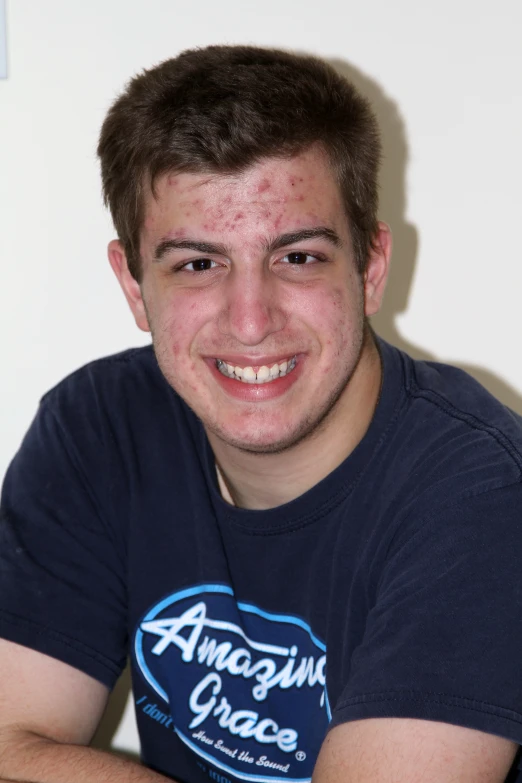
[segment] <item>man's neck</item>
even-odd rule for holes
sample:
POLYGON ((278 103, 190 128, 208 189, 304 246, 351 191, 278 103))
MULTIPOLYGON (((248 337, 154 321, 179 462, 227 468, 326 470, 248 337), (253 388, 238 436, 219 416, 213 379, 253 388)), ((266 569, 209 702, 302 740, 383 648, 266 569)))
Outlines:
POLYGON ((382 375, 380 357, 372 336, 367 334, 361 356, 348 385, 336 405, 313 434, 283 452, 271 454, 245 452, 225 443, 212 434, 208 434, 216 459, 220 489, 224 499, 240 507, 250 509, 269 509, 286 503, 303 494, 324 478, 348 457, 364 436, 372 419, 379 398, 382 375))

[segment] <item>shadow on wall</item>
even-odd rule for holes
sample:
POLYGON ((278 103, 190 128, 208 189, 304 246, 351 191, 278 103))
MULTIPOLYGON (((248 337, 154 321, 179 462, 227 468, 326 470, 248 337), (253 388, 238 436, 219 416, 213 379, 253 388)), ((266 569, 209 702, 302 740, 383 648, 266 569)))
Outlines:
MULTIPOLYGON (((121 721, 126 705, 130 698, 131 692, 131 679, 129 666, 127 666, 120 677, 110 696, 105 712, 96 732, 91 745, 96 748, 108 751, 115 752, 119 755, 134 761, 139 761, 138 753, 133 753, 119 750, 115 751, 111 748, 111 744, 121 721)), ((133 705, 131 701, 129 705, 133 710, 133 705)))
MULTIPOLYGON (((381 176, 380 215, 393 228, 394 246, 394 262, 383 306, 380 313, 372 319, 372 324, 378 334, 416 359, 437 360, 420 347, 407 342, 397 330, 394 317, 406 310, 415 268, 418 244, 417 229, 405 221, 406 205, 405 179, 408 156, 404 125, 396 105, 383 92, 377 84, 347 63, 335 60, 330 62, 339 73, 355 84, 362 94, 367 96, 374 107, 382 132, 384 157, 381 176)), ((127 667, 111 695, 104 717, 92 743, 96 747, 108 750, 120 722, 131 690, 130 674, 127 667)), ((471 374, 502 402, 522 415, 522 396, 502 380, 484 368, 461 364, 459 366, 471 374)), ((130 758, 137 758, 131 754, 122 753, 130 758)))
MULTIPOLYGON (((344 61, 331 60, 333 67, 356 86, 370 101, 374 108, 382 132, 383 148, 383 163, 380 180, 380 216, 392 227, 394 243, 392 268, 382 309, 372 320, 372 326, 379 335, 414 358, 432 361, 444 361, 404 339, 395 326, 395 317, 407 309, 408 299, 413 279, 419 242, 416 228, 406 222, 406 173, 408 154, 404 123, 394 102, 388 98, 378 84, 344 61)), ((522 396, 511 386, 485 368, 459 363, 459 367, 471 374, 498 399, 517 413, 522 414, 522 396)))

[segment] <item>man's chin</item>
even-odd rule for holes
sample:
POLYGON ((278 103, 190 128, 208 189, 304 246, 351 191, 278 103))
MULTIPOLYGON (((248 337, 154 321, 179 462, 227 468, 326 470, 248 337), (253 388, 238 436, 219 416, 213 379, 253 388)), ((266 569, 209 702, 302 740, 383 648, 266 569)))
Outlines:
POLYGON ((241 440, 234 440, 228 439, 225 441, 227 445, 245 453, 261 455, 278 454, 286 451, 293 446, 296 445, 296 441, 286 441, 280 440, 269 442, 261 442, 257 443, 241 440))
POLYGON ((208 433, 213 435, 227 446, 249 454, 276 454, 284 452, 296 446, 311 435, 316 428, 317 422, 306 421, 287 429, 283 434, 280 428, 276 431, 260 431, 239 433, 231 431, 226 431, 220 428, 206 428, 208 433))

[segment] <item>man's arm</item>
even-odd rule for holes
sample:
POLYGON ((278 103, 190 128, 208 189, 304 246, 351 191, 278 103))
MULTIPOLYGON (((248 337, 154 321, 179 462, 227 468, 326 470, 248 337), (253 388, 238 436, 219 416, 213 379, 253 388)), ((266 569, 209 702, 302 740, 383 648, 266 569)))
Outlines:
POLYGON ((87 747, 102 716, 109 694, 108 689, 96 680, 64 663, 25 647, 0 639, 0 783, 15 781, 26 783, 127 783, 162 783, 166 778, 137 764, 109 753, 87 747))
POLYGON ((354 721, 337 726, 329 732, 322 747, 313 775, 313 783, 419 783, 423 781, 431 783, 503 783, 513 762, 518 746, 507 740, 475 730, 432 721, 392 718, 379 718, 354 721))

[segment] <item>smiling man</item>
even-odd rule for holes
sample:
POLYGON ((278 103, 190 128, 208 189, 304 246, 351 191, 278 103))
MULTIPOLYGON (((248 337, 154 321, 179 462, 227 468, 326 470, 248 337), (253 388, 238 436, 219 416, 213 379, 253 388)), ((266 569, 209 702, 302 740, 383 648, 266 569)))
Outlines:
POLYGON ((372 417, 380 387, 381 370, 377 347, 365 329, 365 318, 378 310, 386 277, 390 245, 389 231, 385 225, 378 225, 363 275, 358 272, 345 207, 325 154, 316 143, 287 159, 268 158, 252 163, 245 172, 213 174, 170 173, 159 176, 144 203, 144 226, 140 240, 141 275, 138 280, 131 274, 120 239, 110 244, 109 257, 140 329, 152 331, 156 355, 163 375, 205 424, 208 438, 229 489, 246 508, 269 508, 295 498, 323 478, 346 457, 362 437, 372 417), (254 495, 242 497, 243 482, 234 480, 235 471, 248 468, 251 482, 259 485, 254 495), (262 453, 280 456, 259 461, 262 453), (271 488, 265 497, 267 477, 271 488), (296 475, 289 484, 289 472, 296 475))
POLYGON ((104 191, 119 237, 109 244, 109 259, 139 328, 152 333, 152 346, 98 360, 73 374, 48 393, 4 481, 0 539, 0 779, 36 783, 179 780, 183 783, 306 783, 418 783, 490 783, 522 780, 515 757, 522 738, 522 646, 521 421, 463 372, 443 365, 415 362, 373 334, 367 319, 378 311, 384 291, 391 252, 390 230, 377 220, 378 129, 370 107, 348 82, 320 60, 271 50, 225 46, 189 51, 134 78, 106 116, 99 145, 104 191), (88 747, 127 654, 131 661, 142 766, 88 747))

